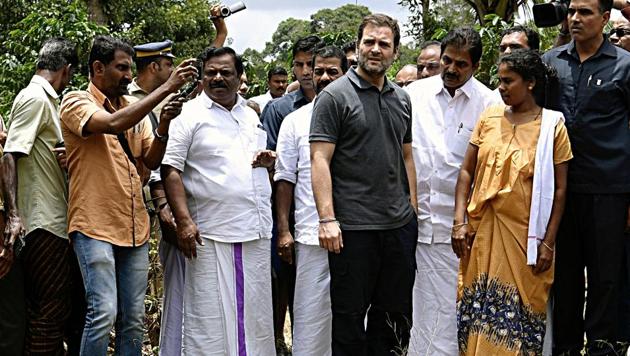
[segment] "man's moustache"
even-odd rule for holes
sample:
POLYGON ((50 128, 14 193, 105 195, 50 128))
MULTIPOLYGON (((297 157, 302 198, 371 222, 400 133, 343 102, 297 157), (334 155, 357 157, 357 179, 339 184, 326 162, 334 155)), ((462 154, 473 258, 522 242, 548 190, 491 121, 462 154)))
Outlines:
POLYGON ((210 83, 209 86, 211 88, 227 88, 226 84, 222 82, 216 82, 214 83, 210 83))

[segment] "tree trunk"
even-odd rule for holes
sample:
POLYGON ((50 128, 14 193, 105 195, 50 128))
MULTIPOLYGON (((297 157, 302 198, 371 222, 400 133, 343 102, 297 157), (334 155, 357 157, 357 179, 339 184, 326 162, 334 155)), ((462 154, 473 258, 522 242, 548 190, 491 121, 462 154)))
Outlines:
POLYGON ((87 4, 89 20, 99 25, 106 26, 108 21, 107 17, 105 14, 101 0, 87 0, 87 4))
POLYGON ((431 19, 430 8, 430 1, 432 0, 421 0, 422 10, 422 20, 423 28, 422 26, 423 37, 426 41, 426 39, 430 39, 431 34, 429 33, 430 29, 423 25, 430 23, 431 19))

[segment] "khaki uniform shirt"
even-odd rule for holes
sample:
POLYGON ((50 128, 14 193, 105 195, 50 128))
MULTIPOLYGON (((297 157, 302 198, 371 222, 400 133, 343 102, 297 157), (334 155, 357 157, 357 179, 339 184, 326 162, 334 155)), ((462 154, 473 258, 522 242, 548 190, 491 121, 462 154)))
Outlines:
MULTIPOLYGON (((130 95, 140 100, 147 96, 150 93, 148 93, 138 85, 135 77, 128 86, 128 90, 130 95)), ((157 122, 159 122, 160 115, 162 107, 169 101, 170 96, 164 99, 164 100, 154 107, 152 111, 155 116, 157 122)), ((173 95, 175 94, 170 94, 173 95)))
POLYGON ((63 141, 58 114, 58 95, 48 81, 40 76, 34 75, 28 86, 18 94, 13 104, 8 122, 9 127, 7 141, 5 145, 5 151, 25 155, 17 161, 17 205, 28 234, 37 229, 42 229, 62 238, 67 238, 67 204, 68 192, 65 174, 60 167, 52 150, 58 143, 63 141))
MULTIPOLYGON (((69 172, 69 232, 79 231, 92 238, 108 242, 118 246, 139 246, 149 239, 149 219, 143 200, 141 179, 136 168, 127 157, 116 135, 100 134, 83 135, 84 126, 94 113, 103 110, 112 113, 116 110, 102 92, 90 82, 87 91, 74 91, 65 96, 61 106, 62 131, 66 144, 69 172)), ((142 157, 150 148, 153 138, 149 120, 143 120, 141 124, 129 129, 125 134, 133 155, 141 167, 142 157)), ((125 96, 120 98, 122 108, 137 100, 133 97, 125 96)))

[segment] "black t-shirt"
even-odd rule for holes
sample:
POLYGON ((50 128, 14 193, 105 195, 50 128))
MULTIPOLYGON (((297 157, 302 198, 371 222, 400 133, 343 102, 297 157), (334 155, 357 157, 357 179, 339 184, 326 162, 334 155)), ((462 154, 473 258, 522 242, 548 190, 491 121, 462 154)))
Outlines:
POLYGON ((344 230, 384 230, 402 227, 415 217, 410 201, 409 187, 403 155, 403 143, 410 143, 412 138, 411 123, 411 104, 408 94, 397 86, 386 80, 382 91, 358 76, 354 69, 350 69, 346 75, 330 84, 316 98, 313 111, 309 141, 313 142, 322 141, 336 144, 330 167, 331 171, 335 215, 344 230))

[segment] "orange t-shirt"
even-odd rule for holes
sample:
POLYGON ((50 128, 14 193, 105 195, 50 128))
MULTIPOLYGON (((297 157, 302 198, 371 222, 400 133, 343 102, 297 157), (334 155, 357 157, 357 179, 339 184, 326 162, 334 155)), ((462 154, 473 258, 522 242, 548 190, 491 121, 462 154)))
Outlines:
MULTIPOLYGON (((117 111, 103 93, 90 82, 87 91, 75 91, 66 95, 61 103, 60 115, 68 162, 69 188, 68 217, 68 234, 77 231, 95 239, 105 241, 118 246, 138 246, 148 241, 150 224, 143 200, 142 181, 138 174, 138 170, 127 157, 116 135, 110 134, 97 134, 83 135, 83 127, 95 112, 102 110, 112 113, 117 111)), ((151 145, 153 137, 149 121, 145 120, 125 132, 131 150, 139 166, 143 167, 141 158, 146 153, 151 145)), ((126 107, 137 99, 125 96, 120 98, 120 108, 126 107)))

